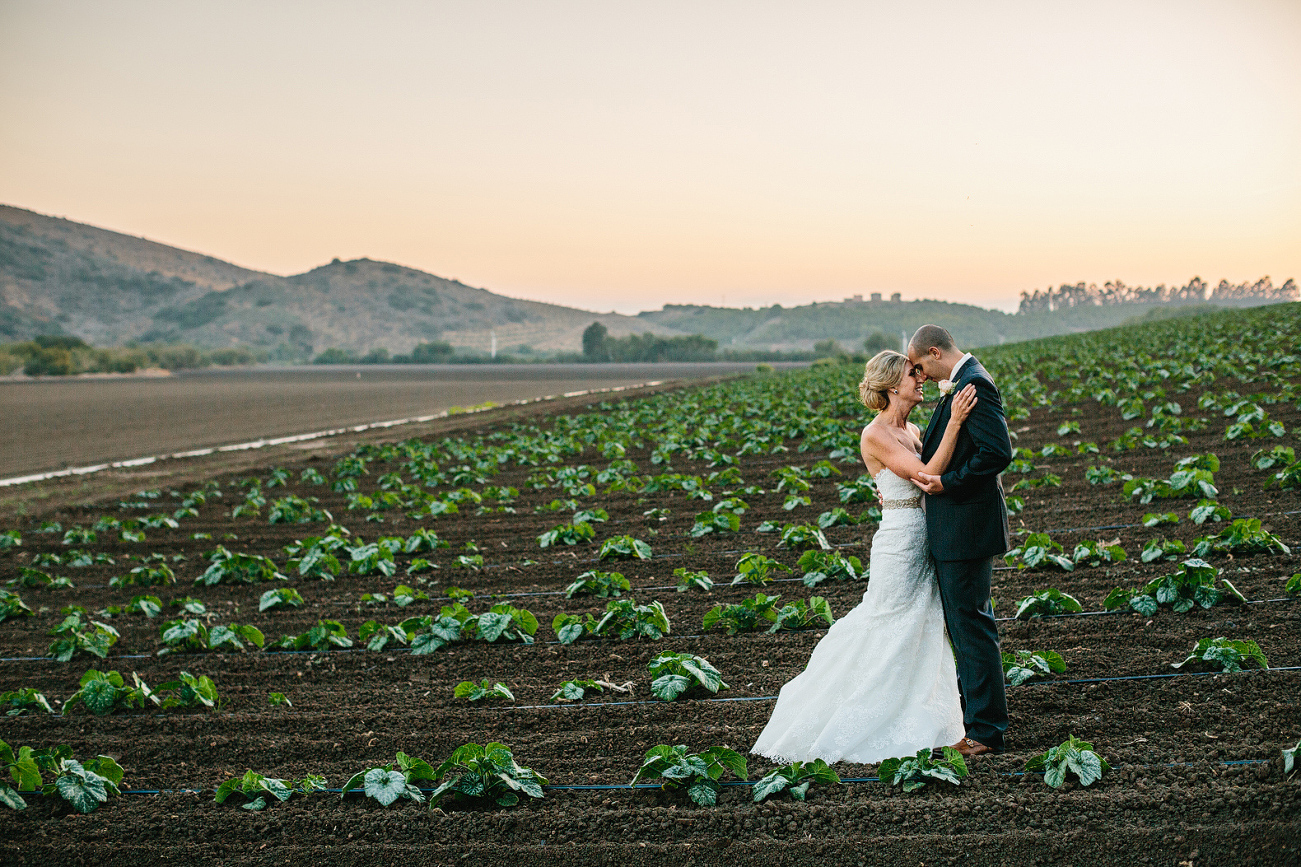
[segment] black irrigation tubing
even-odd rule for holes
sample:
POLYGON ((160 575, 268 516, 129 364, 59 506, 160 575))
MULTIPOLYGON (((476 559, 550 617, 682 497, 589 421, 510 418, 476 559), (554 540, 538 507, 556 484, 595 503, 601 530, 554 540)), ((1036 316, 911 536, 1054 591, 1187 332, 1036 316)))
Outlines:
MULTIPOLYGON (((617 791, 663 789, 663 784, 644 783, 640 784, 550 784, 542 786, 543 791, 617 791)), ((118 793, 123 796, 155 796, 176 794, 215 795, 217 790, 199 789, 170 789, 166 790, 123 790, 118 793)), ((1183 762, 1177 763, 1134 764, 1113 766, 1112 770, 1126 770, 1183 767, 1199 767, 1196 763, 1183 762)), ((1272 759, 1255 759, 1251 760, 1233 760, 1217 762, 1221 766, 1237 766, 1271 764, 1272 759)), ((879 777, 862 777, 858 778, 839 778, 839 785, 861 784, 882 782, 879 777)), ((753 780, 719 780, 719 785, 729 787, 753 787, 761 781, 753 780)), ((1043 775, 1041 771, 1021 772, 997 772, 998 776, 1011 778, 1032 775, 1043 775)), ((322 788, 314 791, 325 794, 346 794, 342 788, 322 788)), ((43 791, 19 791, 19 796, 26 797, 47 796, 43 791)), ((416 787, 426 793, 435 791, 434 787, 416 787)), ((348 793, 363 793, 363 788, 348 789, 348 793)))
MULTIPOLYGON (((363 647, 325 649, 323 650, 274 650, 261 652, 283 655, 321 654, 334 654, 370 652, 369 648, 363 647)), ((1118 609, 1113 611, 1100 611, 1078 612, 1038 616, 1028 621, 1093 616, 1115 615, 1129 613, 1129 609, 1118 609)), ((20 657, 16 658, 0 658, 0 662, 23 662, 54 661, 55 657, 20 657)), ((1245 605, 1298 601, 1296 597, 1281 597, 1272 599, 1258 600, 1248 600, 1245 605)), ((111 659, 135 659, 154 658, 157 654, 126 654, 112 657, 111 659)), ((489 647, 521 647, 530 645, 514 642, 490 643, 489 647)), ((676 635, 675 638, 685 640, 712 637, 707 634, 676 635)), ((549 646, 563 643, 557 640, 531 643, 549 646)), ((1014 617, 996 618, 996 622, 1005 622, 1016 621, 1014 617)), ((777 579, 784 581, 792 581, 800 579, 777 579)), ((795 632, 803 632, 812 630, 795 630, 795 632)))
MULTIPOLYGON (((1077 684, 1149 680, 1204 676, 1216 676, 1230 674, 1225 672, 1189 672, 1151 675, 1140 675, 1064 680, 1028 681, 1021 686, 1068 685, 1077 684)), ((516 706, 504 706, 490 709, 500 712, 518 710, 551 709, 602 708, 608 707, 666 705, 664 701, 626 701, 622 702, 602 702, 516 706)), ((695 700, 703 703, 724 703, 770 701, 776 701, 777 695, 703 699, 695 700)), ((1301 666, 1265 668, 1232 673, 1239 674, 1265 672, 1284 672, 1301 670, 1301 666)))

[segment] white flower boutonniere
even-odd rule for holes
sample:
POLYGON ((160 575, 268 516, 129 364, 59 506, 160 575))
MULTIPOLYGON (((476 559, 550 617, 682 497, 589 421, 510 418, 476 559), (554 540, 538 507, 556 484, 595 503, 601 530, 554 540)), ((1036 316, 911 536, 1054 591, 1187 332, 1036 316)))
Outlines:
POLYGON ((951 395, 954 389, 955 384, 952 380, 945 379, 938 382, 938 388, 942 395, 947 396, 951 395))

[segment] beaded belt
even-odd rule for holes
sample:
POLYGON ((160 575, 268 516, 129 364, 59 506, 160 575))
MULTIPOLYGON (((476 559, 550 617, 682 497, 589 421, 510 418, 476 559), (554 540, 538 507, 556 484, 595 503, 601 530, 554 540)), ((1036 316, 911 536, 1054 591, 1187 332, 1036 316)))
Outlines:
POLYGON ((882 509, 908 509, 921 507, 921 496, 898 499, 884 499, 882 502, 882 509))

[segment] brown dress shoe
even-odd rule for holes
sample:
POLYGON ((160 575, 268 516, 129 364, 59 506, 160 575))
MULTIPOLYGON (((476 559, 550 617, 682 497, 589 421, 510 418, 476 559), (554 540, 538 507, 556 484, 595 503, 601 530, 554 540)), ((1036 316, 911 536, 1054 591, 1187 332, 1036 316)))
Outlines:
POLYGON ((957 751, 966 758, 972 758, 986 754, 995 752, 994 748, 985 745, 970 738, 964 737, 951 747, 957 751))

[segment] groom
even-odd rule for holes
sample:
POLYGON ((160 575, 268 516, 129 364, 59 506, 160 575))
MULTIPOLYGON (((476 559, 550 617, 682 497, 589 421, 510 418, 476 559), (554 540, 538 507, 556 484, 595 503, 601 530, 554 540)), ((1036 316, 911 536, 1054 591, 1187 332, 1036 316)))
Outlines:
POLYGON ((947 629, 954 648, 967 736, 953 746, 966 757, 1002 752, 1008 720, 1000 648, 990 598, 993 558, 1011 547, 1007 511, 999 474, 1011 462, 1012 450, 999 390, 979 361, 955 347, 951 334, 939 325, 924 325, 914 333, 908 348, 909 361, 929 379, 939 380, 943 394, 924 434, 921 461, 928 461, 937 450, 950 415, 950 395, 974 383, 978 401, 960 431, 954 454, 942 475, 919 473, 919 483, 927 495, 926 518, 930 550, 934 558, 947 629))

